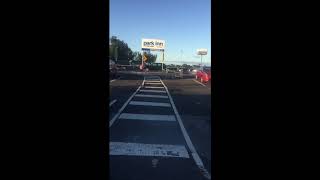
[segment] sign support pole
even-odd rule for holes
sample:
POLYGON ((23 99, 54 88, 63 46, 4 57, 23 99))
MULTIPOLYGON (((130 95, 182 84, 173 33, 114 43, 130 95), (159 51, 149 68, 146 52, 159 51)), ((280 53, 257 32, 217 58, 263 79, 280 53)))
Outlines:
POLYGON ((141 71, 143 67, 143 62, 144 52, 142 49, 141 58, 141 71))
POLYGON ((143 65, 143 59, 144 51, 142 49, 141 58, 141 65, 143 65))
POLYGON ((162 72, 164 69, 163 70, 164 58, 164 50, 162 53, 163 57, 162 55, 162 72))

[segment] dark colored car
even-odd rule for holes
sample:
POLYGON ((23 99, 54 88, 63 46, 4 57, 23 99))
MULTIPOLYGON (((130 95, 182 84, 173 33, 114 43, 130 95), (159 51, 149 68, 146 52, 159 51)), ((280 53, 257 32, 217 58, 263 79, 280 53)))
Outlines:
POLYGON ((185 74, 189 73, 188 68, 182 68, 182 72, 185 74))
POLYGON ((200 82, 209 82, 207 81, 211 80, 211 67, 202 67, 201 69, 196 72, 196 77, 197 81, 199 78, 200 82))
POLYGON ((174 67, 167 67, 166 70, 167 73, 174 73, 179 71, 178 68, 174 67))

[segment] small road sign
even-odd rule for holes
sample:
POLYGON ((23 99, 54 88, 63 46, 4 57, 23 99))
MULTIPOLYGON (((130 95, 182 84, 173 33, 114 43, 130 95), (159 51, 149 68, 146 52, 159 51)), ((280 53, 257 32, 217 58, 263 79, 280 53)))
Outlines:
POLYGON ((144 54, 143 56, 143 61, 146 61, 147 59, 147 58, 144 54))

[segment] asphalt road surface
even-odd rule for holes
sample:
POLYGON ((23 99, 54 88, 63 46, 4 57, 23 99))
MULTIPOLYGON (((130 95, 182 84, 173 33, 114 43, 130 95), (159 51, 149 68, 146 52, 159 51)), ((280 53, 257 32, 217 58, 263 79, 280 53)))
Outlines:
POLYGON ((145 74, 146 75, 120 75, 120 79, 110 82, 110 106, 109 133, 110 178, 113 180, 170 180, 183 179, 194 180, 211 179, 211 83, 200 84, 191 79, 166 79, 163 77, 145 74))
POLYGON ((121 107, 135 90, 140 86, 143 80, 143 76, 131 75, 121 75, 116 79, 110 80, 109 103, 110 101, 109 106, 110 106, 109 111, 109 118, 113 117, 115 114, 121 107), (110 104, 114 102, 112 105, 110 104))

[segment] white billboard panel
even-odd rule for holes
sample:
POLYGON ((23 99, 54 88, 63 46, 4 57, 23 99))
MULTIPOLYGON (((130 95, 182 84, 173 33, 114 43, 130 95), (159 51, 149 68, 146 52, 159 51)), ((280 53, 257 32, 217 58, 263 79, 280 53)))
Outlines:
POLYGON ((207 55, 207 49, 197 49, 197 54, 200 55, 207 55))
POLYGON ((154 39, 142 39, 142 43, 141 46, 143 50, 159 51, 163 51, 165 47, 165 42, 164 40, 154 39))

